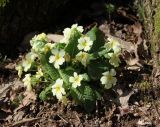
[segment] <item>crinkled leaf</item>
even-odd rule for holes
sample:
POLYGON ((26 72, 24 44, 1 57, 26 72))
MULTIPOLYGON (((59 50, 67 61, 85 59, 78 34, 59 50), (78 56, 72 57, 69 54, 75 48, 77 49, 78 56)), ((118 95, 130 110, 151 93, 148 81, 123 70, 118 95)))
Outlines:
POLYGON ((84 108, 87 112, 91 112, 95 107, 96 100, 95 91, 89 86, 85 85, 82 91, 83 95, 83 104, 84 108))
POLYGON ((101 100, 101 96, 102 97, 100 93, 100 91, 96 90, 95 89, 95 93, 97 100, 101 100))
POLYGON ((52 79, 53 80, 55 80, 59 78, 59 74, 56 68, 50 63, 49 62, 49 57, 48 59, 47 55, 41 54, 40 57, 40 61, 43 66, 42 65, 43 72, 47 73, 52 79))
POLYGON ((83 75, 82 73, 83 81, 90 81, 90 79, 88 75, 86 74, 88 73, 84 73, 83 75))
POLYGON ((94 111, 92 110, 95 108, 96 96, 95 90, 90 87, 89 85, 85 84, 84 83, 81 87, 74 89, 76 88, 72 88, 71 90, 71 94, 72 96, 78 103, 79 104, 83 107, 84 107, 84 109, 88 112, 94 111))
MULTIPOLYGON (((31 45, 32 47, 36 47, 37 50, 38 48, 38 52, 42 52, 42 50, 44 47, 46 43, 46 42, 38 40, 34 41, 36 40, 32 41, 31 40, 31 45)), ((36 52, 37 52, 37 51, 36 50, 36 52)))
POLYGON ((52 84, 50 85, 40 92, 42 93, 39 94, 39 98, 44 101, 48 99, 48 96, 51 92, 52 88, 52 84))
POLYGON ((90 64, 89 64, 87 69, 89 77, 94 80, 99 80, 101 77, 103 72, 107 71, 109 67, 107 66, 110 65, 106 63, 108 62, 100 61, 91 61, 90 64))
POLYGON ((94 27, 89 31, 88 31, 86 35, 91 38, 91 39, 93 42, 92 49, 91 47, 91 52, 95 52, 99 50, 99 48, 103 46, 105 43, 105 39, 104 38, 105 36, 103 32, 101 31, 95 26, 96 27, 94 27))
POLYGON ((31 78, 31 82, 32 86, 34 86, 38 84, 41 80, 37 78, 36 79, 36 75, 33 75, 31 78))
POLYGON ((75 29, 71 31, 71 35, 69 39, 69 42, 66 47, 65 50, 71 57, 75 57, 75 56, 79 51, 77 47, 78 43, 78 39, 81 37, 81 33, 75 29))
POLYGON ((74 69, 70 67, 71 68, 67 68, 64 70, 59 70, 60 77, 62 78, 64 82, 67 86, 68 88, 69 84, 69 76, 70 78, 73 74, 75 70, 74 69))
POLYGON ((67 45, 63 43, 57 43, 56 46, 56 48, 61 49, 65 49, 63 48, 67 45))

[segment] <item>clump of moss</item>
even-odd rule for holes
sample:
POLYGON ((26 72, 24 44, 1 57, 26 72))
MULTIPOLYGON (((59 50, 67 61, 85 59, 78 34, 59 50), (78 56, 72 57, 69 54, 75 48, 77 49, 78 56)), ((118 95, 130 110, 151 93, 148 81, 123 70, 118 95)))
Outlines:
POLYGON ((159 7, 160 3, 160 0, 159 1, 159 2, 157 6, 156 12, 154 17, 154 21, 155 31, 154 29, 156 35, 157 33, 159 36, 160 32, 160 5, 159 7))
POLYGON ((153 85, 149 82, 147 81, 143 81, 138 85, 140 86, 138 86, 141 91, 146 92, 149 90, 151 90, 152 87, 150 86, 153 85))
MULTIPOLYGON (((160 41, 159 43, 160 39, 160 0, 157 0, 157 7, 155 11, 154 20, 154 29, 152 41, 153 41, 152 48, 152 50, 153 54, 157 53, 160 49, 160 41)), ((156 63, 158 68, 160 69, 160 64, 159 55, 156 55, 156 61, 157 59, 156 63)))

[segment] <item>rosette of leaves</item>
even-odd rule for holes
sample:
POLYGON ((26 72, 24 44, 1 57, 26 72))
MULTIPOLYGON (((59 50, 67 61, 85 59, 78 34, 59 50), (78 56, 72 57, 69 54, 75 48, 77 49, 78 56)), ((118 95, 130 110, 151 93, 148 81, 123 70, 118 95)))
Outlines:
POLYGON ((106 50, 105 43, 106 45, 106 41, 103 33, 95 26, 91 30, 84 34, 75 28, 69 29, 70 33, 68 38, 67 43, 59 43, 59 42, 52 44, 48 42, 48 38, 44 33, 36 36, 31 40, 31 49, 30 53, 35 55, 35 57, 31 63, 31 65, 27 71, 24 71, 25 66, 21 63, 17 66, 22 66, 16 70, 18 70, 18 72, 22 72, 23 74, 30 73, 31 77, 30 83, 33 89, 36 91, 38 87, 41 87, 41 91, 39 95, 40 99, 44 101, 52 97, 52 87, 58 78, 63 80, 63 87, 65 90, 65 98, 71 97, 88 112, 91 112, 95 108, 96 100, 100 99, 105 89, 104 85, 101 84, 100 80, 103 75, 101 74, 115 67, 110 63, 110 58, 105 56, 109 53, 113 53, 113 50, 106 50), (79 61, 75 58, 80 51, 78 48, 78 41, 82 36, 87 36, 93 43, 89 51, 87 51, 88 55, 88 60, 85 66, 79 61), (59 50, 63 49, 65 52, 65 61, 59 68, 55 68, 54 64, 49 62, 50 57, 54 48, 59 50), (76 87, 77 88, 72 87, 72 83, 69 80, 71 76, 73 76, 74 71, 75 72, 82 75, 83 79, 80 86, 76 87), (40 77, 37 76, 39 67, 41 68, 43 73, 40 77))

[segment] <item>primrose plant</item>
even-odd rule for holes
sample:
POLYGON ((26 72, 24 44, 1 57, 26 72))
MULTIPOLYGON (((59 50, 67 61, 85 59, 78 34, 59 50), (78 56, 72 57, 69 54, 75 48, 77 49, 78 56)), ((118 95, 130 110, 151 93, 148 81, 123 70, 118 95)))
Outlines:
POLYGON ((93 110, 95 106, 96 100, 101 98, 105 89, 109 89, 113 87, 117 82, 115 69, 119 66, 120 61, 119 57, 121 52, 121 46, 118 41, 117 41, 112 38, 105 39, 104 34, 95 26, 89 31, 85 34, 83 34, 83 27, 75 24, 69 28, 65 28, 63 32, 64 38, 60 42, 54 43, 49 42, 47 35, 43 33, 36 36, 30 41, 31 47, 32 47, 30 52, 26 54, 24 58, 19 64, 16 68, 18 72, 18 77, 23 78, 22 80, 28 91, 32 90, 36 91, 37 89, 40 91, 39 97, 43 100, 47 100, 54 97, 65 104, 67 104, 67 99, 69 98, 74 100, 78 104, 82 106, 85 110, 89 112, 93 110))

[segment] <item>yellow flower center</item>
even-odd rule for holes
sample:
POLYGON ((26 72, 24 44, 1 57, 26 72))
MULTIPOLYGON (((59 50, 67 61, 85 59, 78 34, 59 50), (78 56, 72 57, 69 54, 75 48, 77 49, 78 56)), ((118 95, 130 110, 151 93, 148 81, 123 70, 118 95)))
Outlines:
POLYGON ((59 87, 61 86, 57 86, 56 88, 56 92, 59 93, 61 88, 59 87))
POLYGON ((59 60, 60 59, 60 55, 58 53, 55 57, 55 60, 59 60))
POLYGON ((49 46, 45 46, 44 50, 46 54, 50 49, 50 47, 49 46))
POLYGON ((107 77, 107 78, 110 82, 113 78, 112 75, 109 74, 107 77))
POLYGON ((87 46, 87 42, 85 41, 81 44, 85 47, 87 46))
POLYGON ((118 45, 117 41, 113 40, 111 43, 111 47, 114 47, 118 45))
POLYGON ((75 80, 75 82, 79 83, 80 82, 80 78, 78 77, 76 77, 75 80))
POLYGON ((86 58, 86 54, 82 53, 81 56, 82 59, 85 59, 86 58))

